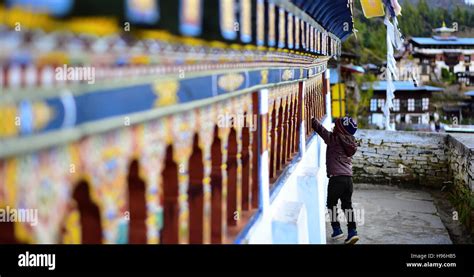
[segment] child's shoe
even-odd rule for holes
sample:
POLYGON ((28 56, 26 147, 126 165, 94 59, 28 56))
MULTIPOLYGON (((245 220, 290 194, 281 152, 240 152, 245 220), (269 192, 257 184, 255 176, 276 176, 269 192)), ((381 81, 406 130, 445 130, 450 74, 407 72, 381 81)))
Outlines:
POLYGON ((348 230, 348 236, 346 240, 345 239, 345 244, 355 244, 359 239, 358 234, 357 236, 357 231, 354 229, 350 230, 348 230))
POLYGON ((333 232, 331 236, 332 239, 335 240, 342 238, 344 236, 343 234, 343 230, 342 232, 341 228, 333 228, 333 232))

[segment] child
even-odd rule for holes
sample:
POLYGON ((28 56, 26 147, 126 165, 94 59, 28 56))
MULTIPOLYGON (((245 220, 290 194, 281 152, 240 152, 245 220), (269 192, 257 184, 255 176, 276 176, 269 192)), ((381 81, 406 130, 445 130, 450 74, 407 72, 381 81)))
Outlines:
POLYGON ((326 157, 327 173, 329 179, 327 199, 327 206, 331 219, 331 225, 333 230, 332 239, 339 239, 344 236, 337 218, 337 204, 339 199, 341 199, 342 208, 348 222, 348 234, 345 244, 354 244, 359 240, 356 229, 356 225, 352 208, 352 203, 351 199, 353 191, 352 174, 352 157, 357 150, 357 145, 353 136, 357 130, 357 125, 351 117, 345 117, 336 120, 333 132, 326 130, 317 119, 312 118, 312 127, 324 141, 327 145, 326 157))

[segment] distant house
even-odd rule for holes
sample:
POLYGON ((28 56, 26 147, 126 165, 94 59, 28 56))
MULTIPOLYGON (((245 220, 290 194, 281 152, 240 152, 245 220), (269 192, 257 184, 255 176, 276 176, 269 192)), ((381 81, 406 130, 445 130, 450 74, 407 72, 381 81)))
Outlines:
POLYGON ((464 84, 469 85, 474 83, 474 67, 472 63, 474 56, 474 38, 459 38, 453 35, 456 30, 452 28, 447 28, 444 22, 442 27, 432 30, 436 34, 431 37, 414 37, 410 39, 410 51, 415 59, 414 63, 417 70, 416 75, 420 77, 422 82, 441 80, 443 68, 456 75, 457 81, 464 84))
MULTIPOLYGON (((391 117, 390 122, 395 123, 397 130, 408 128, 419 130, 429 128, 430 116, 433 111, 431 107, 431 101, 432 93, 438 91, 442 91, 442 88, 427 86, 415 86, 413 82, 403 81, 395 81, 394 84, 396 90, 393 102, 394 106, 391 112, 391 117)), ((361 90, 369 90, 371 86, 373 89, 373 96, 370 101, 369 112, 370 110, 369 120, 369 124, 382 129, 384 125, 384 119, 383 108, 385 104, 386 97, 387 81, 379 81, 371 84, 364 84, 361 90)))
POLYGON ((468 91, 464 93, 464 95, 469 97, 469 99, 464 101, 464 107, 465 107, 462 114, 465 118, 471 118, 471 120, 474 119, 474 91, 468 91))
POLYGON ((464 93, 465 96, 470 97, 465 100, 456 103, 452 103, 443 106, 444 118, 446 120, 451 124, 456 125, 468 124, 470 125, 474 124, 474 91, 469 91, 464 93))
POLYGON ((474 111, 474 90, 472 91, 468 91, 464 93, 464 95, 470 97, 470 99, 466 102, 468 102, 472 105, 470 105, 473 111, 474 111))

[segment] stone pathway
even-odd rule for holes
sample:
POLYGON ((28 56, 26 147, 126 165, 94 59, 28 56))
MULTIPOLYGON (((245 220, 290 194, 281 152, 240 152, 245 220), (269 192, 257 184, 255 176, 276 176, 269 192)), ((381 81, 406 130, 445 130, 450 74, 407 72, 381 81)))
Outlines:
MULTIPOLYGON (((359 244, 450 244, 452 243, 447 230, 443 224, 438 214, 437 210, 429 193, 423 191, 402 189, 394 187, 367 185, 360 184, 355 185, 353 197, 353 207, 356 213, 355 217, 358 222, 358 231, 360 239, 359 244)), ((334 242, 330 237, 332 230, 329 221, 326 225, 327 241, 328 244, 343 244, 344 239, 334 242)), ((345 237, 347 234, 346 221, 341 223, 345 237)))

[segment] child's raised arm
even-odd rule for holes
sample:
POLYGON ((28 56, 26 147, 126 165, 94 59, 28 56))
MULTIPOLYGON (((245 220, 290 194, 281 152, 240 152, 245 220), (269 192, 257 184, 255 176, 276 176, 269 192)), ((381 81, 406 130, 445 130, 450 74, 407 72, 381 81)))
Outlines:
POLYGON ((330 141, 330 136, 333 134, 325 128, 322 125, 317 119, 313 118, 312 119, 312 126, 313 130, 317 132, 319 136, 323 139, 326 144, 330 141))

